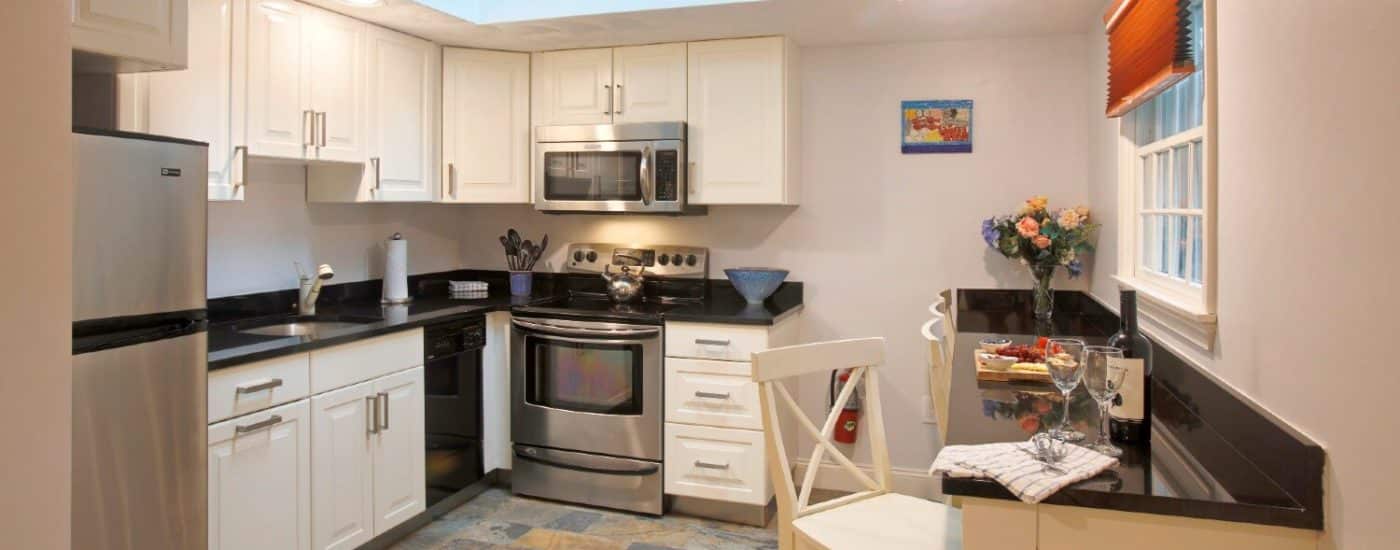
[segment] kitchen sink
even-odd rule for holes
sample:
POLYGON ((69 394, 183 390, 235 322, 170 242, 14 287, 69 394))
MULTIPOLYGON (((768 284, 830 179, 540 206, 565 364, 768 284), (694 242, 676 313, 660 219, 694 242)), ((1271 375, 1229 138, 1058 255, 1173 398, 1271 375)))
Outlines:
POLYGON ((334 317, 320 318, 312 317, 310 318, 294 318, 283 321, 236 329, 240 333, 265 336, 290 337, 295 336, 304 336, 314 338, 321 335, 351 329, 382 320, 375 318, 334 317))

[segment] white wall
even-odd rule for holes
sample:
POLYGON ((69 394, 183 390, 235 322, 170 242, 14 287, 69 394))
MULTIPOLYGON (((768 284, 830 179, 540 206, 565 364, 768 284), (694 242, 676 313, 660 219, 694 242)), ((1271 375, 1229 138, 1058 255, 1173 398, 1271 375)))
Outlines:
POLYGON ((0 253, 7 268, 0 277, 8 295, 0 303, 0 347, 6 355, 0 363, 0 417, 10 419, 0 460, 0 532, 6 548, 69 548, 71 420, 71 310, 72 161, 71 156, 69 2, 47 1, 43 2, 8 2, 0 21, 0 51, 11 52, 0 60, 0 74, 10 75, 0 92, 0 166, 4 166, 5 199, 0 201, 0 253))
MULTIPOLYGON (((1086 203, 1084 178, 1087 107, 1083 94, 1085 36, 1061 37, 803 49, 801 59, 803 193, 801 207, 715 207, 705 217, 609 217, 537 214, 529 206, 473 208, 465 245, 469 267, 503 268, 498 237, 511 225, 536 240, 547 231, 553 243, 594 240, 708 246, 712 252, 711 276, 723 277, 722 268, 752 265, 780 266, 792 270, 791 279, 806 282, 803 334, 810 340, 876 335, 888 337, 889 359, 882 386, 893 465, 926 471, 939 446, 934 426, 922 423, 920 412, 927 389, 923 342, 918 331, 938 290, 949 287, 1029 287, 1030 279, 1017 264, 987 253, 978 231, 982 218, 1012 211, 1030 194, 1048 194, 1057 205, 1086 203), (960 155, 902 155, 899 150, 900 100, 973 98, 975 153, 960 155)), ((825 378, 802 383, 800 401, 814 413, 825 408, 825 378)), ((556 270, 564 246, 558 246, 547 270, 556 270)), ((1064 288, 1083 288, 1061 280, 1064 288)), ((867 456, 861 444, 857 461, 867 456)))
MULTIPOLYGON (((1400 127, 1400 37, 1393 28, 1400 19, 1400 2, 1292 3, 1284 10, 1269 2, 1218 2, 1219 133, 1219 339, 1214 353, 1192 353, 1198 364, 1318 440, 1327 449, 1325 548, 1381 548, 1395 545, 1396 531, 1391 503, 1400 491, 1400 475, 1395 471, 1394 438, 1400 423, 1392 409, 1400 372, 1382 350, 1396 340, 1395 312, 1400 306, 1395 276, 1400 265, 1392 254, 1400 190, 1393 166, 1395 129, 1400 127)), ((1114 209, 1112 172, 1092 168, 1091 199, 1101 212, 1114 209)), ((1115 289, 1095 269, 1094 293, 1113 305, 1115 289)), ((1111 266, 1111 250, 1105 250, 1098 267, 1111 266)), ((1093 147, 1112 147, 1106 139, 1095 139, 1093 147)))
POLYGON ((384 264, 383 241, 397 231, 409 240, 409 274, 455 269, 464 264, 459 243, 468 238, 464 233, 470 210, 461 207, 434 205, 391 205, 307 204, 305 197, 305 170, 303 166, 254 160, 251 164, 245 202, 217 202, 209 205, 209 272, 208 295, 212 298, 297 287, 297 277, 293 262, 298 260, 308 272, 320 263, 329 263, 337 273, 331 284, 382 278, 384 264))

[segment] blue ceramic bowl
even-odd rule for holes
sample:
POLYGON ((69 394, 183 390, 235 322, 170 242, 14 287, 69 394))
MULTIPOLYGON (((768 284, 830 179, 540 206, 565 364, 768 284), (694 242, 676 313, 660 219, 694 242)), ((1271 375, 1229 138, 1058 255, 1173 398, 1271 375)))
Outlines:
POLYGON ((774 293, 789 273, 787 270, 767 268, 735 268, 724 270, 727 277, 736 289, 750 304, 759 304, 774 293))

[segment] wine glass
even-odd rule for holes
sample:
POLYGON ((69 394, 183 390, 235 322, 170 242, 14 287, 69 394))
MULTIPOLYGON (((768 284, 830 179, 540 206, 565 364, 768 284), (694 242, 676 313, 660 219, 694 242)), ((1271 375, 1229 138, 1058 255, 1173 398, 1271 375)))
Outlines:
POLYGON ((1064 411, 1059 426, 1048 431, 1050 436, 1062 441, 1075 442, 1083 440, 1085 435, 1071 428, 1069 424, 1070 408, 1070 395, 1083 378, 1084 370, 1081 354, 1085 346, 1083 341, 1077 339, 1058 338, 1049 340, 1046 346, 1046 362, 1047 368, 1055 385, 1062 393, 1064 411))
POLYGON ((1110 443, 1108 429, 1109 418, 1108 409, 1125 382, 1127 371, 1120 363, 1124 356, 1121 349, 1105 346, 1089 346, 1084 349, 1084 382, 1087 390, 1099 405, 1100 419, 1100 427, 1098 441, 1089 448, 1108 456, 1119 457, 1123 451, 1110 443))

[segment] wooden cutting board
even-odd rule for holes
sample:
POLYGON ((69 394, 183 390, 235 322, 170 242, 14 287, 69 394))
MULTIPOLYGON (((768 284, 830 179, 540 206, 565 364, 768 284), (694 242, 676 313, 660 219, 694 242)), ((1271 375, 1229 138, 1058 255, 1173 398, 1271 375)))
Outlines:
POLYGON ((1039 373, 1015 371, 1008 370, 1004 371, 993 370, 985 368, 981 362, 974 358, 974 362, 977 370, 977 380, 1000 382, 1024 382, 1054 384, 1048 372, 1044 373, 1039 373))

